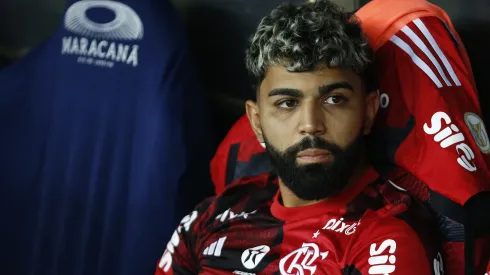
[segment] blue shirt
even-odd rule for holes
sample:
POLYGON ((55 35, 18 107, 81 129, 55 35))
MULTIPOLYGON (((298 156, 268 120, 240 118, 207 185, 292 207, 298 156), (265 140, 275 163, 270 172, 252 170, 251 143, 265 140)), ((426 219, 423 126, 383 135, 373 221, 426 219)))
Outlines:
POLYGON ((208 183, 207 149, 206 98, 199 84, 187 49, 186 40, 173 7, 166 0, 124 0, 120 2, 103 1, 68 1, 64 18, 59 28, 47 42, 32 50, 26 57, 0 70, 0 213, 3 220, 0 229, 0 274, 25 275, 63 275, 152 274, 171 233, 182 216, 204 192, 198 190, 208 183))

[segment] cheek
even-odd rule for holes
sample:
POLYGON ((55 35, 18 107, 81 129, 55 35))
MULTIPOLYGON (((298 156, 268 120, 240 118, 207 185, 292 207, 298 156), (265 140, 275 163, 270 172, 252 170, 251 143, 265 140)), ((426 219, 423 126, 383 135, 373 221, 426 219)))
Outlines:
POLYGON ((290 146, 293 144, 292 138, 293 136, 291 132, 291 128, 286 121, 278 121, 274 119, 270 118, 265 121, 261 121, 262 129, 263 133, 268 142, 276 149, 282 151, 286 150, 290 146))
POLYGON ((335 116, 335 119, 327 119, 327 133, 328 137, 327 139, 337 144, 342 148, 344 148, 357 138, 357 137, 361 132, 363 127, 364 121, 364 116, 359 114, 359 112, 344 112, 335 116))

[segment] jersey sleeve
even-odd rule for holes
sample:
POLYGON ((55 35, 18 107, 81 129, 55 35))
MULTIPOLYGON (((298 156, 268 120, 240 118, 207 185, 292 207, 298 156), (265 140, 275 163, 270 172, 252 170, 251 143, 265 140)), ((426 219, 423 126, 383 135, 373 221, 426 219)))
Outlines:
MULTIPOLYGON (((427 185, 430 190, 430 202, 436 211, 447 217, 449 226, 454 221, 463 225, 468 220, 465 213, 470 213, 480 233, 476 236, 475 253, 476 270, 480 271, 488 260, 484 247, 488 245, 489 227, 486 216, 490 207, 488 198, 474 196, 490 189, 490 145, 487 130, 482 119, 478 95, 464 47, 457 34, 453 32, 446 22, 434 16, 427 16, 414 19, 403 25, 376 53, 376 59, 381 101, 381 107, 378 118, 379 129, 383 129, 376 138, 380 147, 390 143, 388 160, 406 169, 427 185), (477 207, 463 207, 471 197, 479 199, 477 207)), ((464 267, 464 235, 462 228, 445 228, 444 234, 447 239, 444 258, 448 267, 447 274, 462 274, 464 267)))
POLYGON ((198 240, 200 233, 207 218, 209 208, 213 201, 214 197, 205 200, 201 203, 189 214, 184 217, 178 225, 166 247, 162 257, 159 262, 156 269, 155 275, 194 275, 198 273, 199 264, 197 255, 195 252, 195 246, 198 240))
POLYGON ((444 274, 436 272, 443 271, 442 260, 442 256, 439 252, 435 239, 429 240, 421 236, 411 227, 403 221, 395 218, 386 219, 381 222, 372 224, 365 229, 357 241, 350 249, 352 249, 347 264, 349 271, 355 270, 350 273, 344 270, 344 274, 358 275, 379 274, 402 275, 410 275, 414 274, 421 275, 437 275, 444 274), (434 271, 435 267, 440 270, 434 271))
MULTIPOLYGON (((390 144, 392 150, 384 150, 393 154, 394 162, 408 170, 428 185, 436 194, 431 199, 435 202, 440 198, 448 199, 457 205, 464 205, 469 198, 485 190, 490 190, 489 166, 490 162, 490 145, 487 132, 481 117, 481 111, 471 69, 465 60, 466 53, 462 44, 455 34, 437 17, 428 16, 416 19, 401 27, 399 31, 376 52, 376 65, 379 82, 381 105, 378 120, 385 130, 379 138, 381 142, 390 144)), ((435 208, 441 205, 440 210, 450 209, 446 203, 434 203, 435 208)))

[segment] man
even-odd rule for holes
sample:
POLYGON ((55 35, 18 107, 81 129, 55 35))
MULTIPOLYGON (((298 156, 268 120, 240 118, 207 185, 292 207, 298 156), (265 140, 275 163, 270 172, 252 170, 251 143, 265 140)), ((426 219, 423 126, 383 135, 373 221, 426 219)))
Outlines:
POLYGON ((335 274, 433 274, 442 271, 437 237, 429 213, 406 194, 397 190, 397 184, 415 179, 406 174, 391 181, 380 178, 364 157, 364 138, 370 131, 378 108, 379 98, 377 92, 370 92, 367 67, 372 60, 372 53, 361 31, 359 24, 337 6, 325 0, 305 4, 280 6, 262 20, 251 42, 246 58, 247 68, 257 79, 257 102, 247 101, 247 114, 259 142, 264 143, 277 174, 277 179, 272 175, 232 184, 220 196, 206 200, 182 220, 172 237, 157 268, 156 274, 335 274))
MULTIPOLYGON (((443 256, 447 274, 484 274, 490 270, 490 252, 487 248, 490 241, 490 225, 487 218, 489 206, 490 144, 483 120, 479 101, 484 102, 484 94, 477 94, 471 66, 463 44, 450 19, 442 9, 424 0, 372 0, 355 13, 375 54, 375 67, 380 99, 380 108, 371 134, 369 147, 374 165, 379 172, 386 176, 395 177, 397 167, 402 167, 417 177, 420 181, 402 187, 421 200, 429 202, 439 216, 440 232, 444 240, 443 256)), ((221 194, 225 186, 238 179, 262 174, 272 170, 267 154, 257 141, 247 117, 243 116, 233 127, 221 144, 212 161, 211 170, 217 194, 221 194)))

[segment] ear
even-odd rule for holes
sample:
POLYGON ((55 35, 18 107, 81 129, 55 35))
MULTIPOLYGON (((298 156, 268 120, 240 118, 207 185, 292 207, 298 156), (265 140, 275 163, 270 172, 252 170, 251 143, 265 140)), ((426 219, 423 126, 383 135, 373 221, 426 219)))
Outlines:
POLYGON ((380 102, 379 101, 379 92, 377 91, 370 91, 366 97, 366 107, 365 111, 364 130, 364 134, 366 135, 370 134, 372 128, 378 111, 380 102))
POLYGON ((260 118, 259 107, 257 103, 253 101, 249 100, 247 101, 246 102, 246 112, 250 123, 259 143, 263 143, 264 142, 263 135, 260 122, 260 118))

